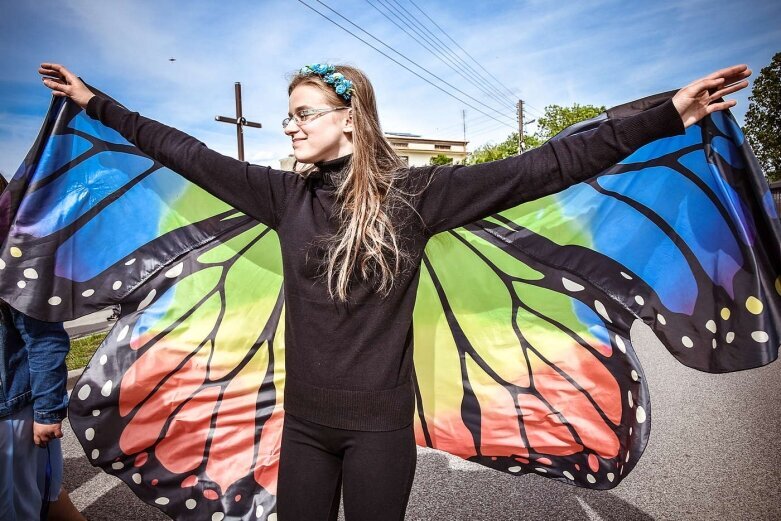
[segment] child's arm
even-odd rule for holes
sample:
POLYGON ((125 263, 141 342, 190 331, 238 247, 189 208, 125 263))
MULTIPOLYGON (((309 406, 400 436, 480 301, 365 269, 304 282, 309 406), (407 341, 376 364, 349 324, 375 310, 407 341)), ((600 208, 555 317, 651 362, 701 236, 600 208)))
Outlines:
POLYGON ((61 323, 54 323, 39 321, 14 310, 12 310, 15 325, 27 347, 33 403, 34 435, 36 444, 41 445, 55 437, 62 437, 60 425, 67 412, 67 371, 65 359, 70 347, 69 338, 61 323))

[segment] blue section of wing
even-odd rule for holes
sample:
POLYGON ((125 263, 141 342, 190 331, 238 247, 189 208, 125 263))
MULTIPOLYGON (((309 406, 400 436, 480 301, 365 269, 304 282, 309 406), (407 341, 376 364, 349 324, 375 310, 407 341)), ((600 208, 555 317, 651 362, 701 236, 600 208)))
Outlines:
MULTIPOLYGON (((70 224, 92 208, 153 165, 153 161, 146 157, 115 152, 106 152, 95 155, 62 175, 43 189, 26 195, 19 209, 16 219, 16 227, 18 232, 39 237, 47 236, 70 224)), ((144 208, 143 204, 137 208, 144 208)))
POLYGON ((728 136, 739 146, 743 144, 744 140, 744 134, 733 118, 729 114, 724 111, 719 111, 711 114, 710 118, 714 123, 724 134, 728 136))
POLYGON ((713 149, 717 153, 732 166, 740 169, 744 168, 744 163, 736 146, 729 140, 718 135, 711 140, 711 145, 713 149))
POLYGON ((685 134, 657 140, 642 147, 622 161, 618 164, 627 164, 640 163, 651 160, 656 159, 669 154, 671 150, 677 150, 702 143, 702 133, 699 126, 694 125, 688 128, 685 134))
POLYGON ((743 258, 740 249, 727 224, 712 201, 688 179, 671 169, 663 167, 654 167, 630 174, 603 176, 596 181, 606 189, 620 193, 651 209, 676 231, 697 258, 701 266, 714 282, 724 288, 733 296, 733 280, 735 274, 743 263, 743 258))
POLYGON ((576 223, 583 223, 589 228, 594 250, 625 266, 639 276, 652 287, 664 304, 671 310, 682 313, 691 313, 698 294, 696 281, 684 256, 669 237, 645 216, 626 204, 612 197, 600 193, 586 183, 571 187, 557 196, 564 213, 576 223))
MULTIPOLYGON (((730 216, 739 231, 739 237, 746 245, 753 245, 756 234, 756 227, 740 196, 722 175, 716 166, 706 161, 705 155, 700 152, 695 152, 679 158, 679 163, 698 176, 710 189, 730 216)), ((733 237, 730 231, 729 239, 733 237)))
POLYGON ((100 122, 89 117, 82 110, 71 122, 69 127, 82 132, 109 143, 124 145, 130 144, 123 136, 114 130, 101 124, 100 122))
POLYGON ((762 195, 762 203, 765 211, 770 217, 778 219, 779 217, 773 200, 772 193, 768 190, 762 195))
POLYGON ((81 228, 71 237, 63 243, 57 251, 56 275, 82 282, 90 279, 158 236, 160 223, 164 213, 170 211, 170 205, 188 188, 188 181, 167 169, 159 169, 141 181, 115 201, 102 210, 100 219, 94 219, 81 228), (94 248, 95 243, 101 244, 103 248, 94 248))
POLYGON ((74 160, 89 150, 92 146, 86 139, 70 134, 53 136, 47 141, 38 163, 37 167, 32 173, 31 181, 39 181, 47 178, 53 173, 65 165, 74 160))
POLYGON ((173 301, 176 291, 176 286, 173 286, 155 300, 156 301, 148 307, 144 309, 134 326, 130 340, 130 345, 136 347, 136 343, 141 336, 153 326, 165 315, 173 301))
POLYGON ((602 320, 592 309, 577 299, 572 298, 574 312, 579 320, 588 327, 589 332, 596 338, 606 345, 611 345, 609 333, 602 320))

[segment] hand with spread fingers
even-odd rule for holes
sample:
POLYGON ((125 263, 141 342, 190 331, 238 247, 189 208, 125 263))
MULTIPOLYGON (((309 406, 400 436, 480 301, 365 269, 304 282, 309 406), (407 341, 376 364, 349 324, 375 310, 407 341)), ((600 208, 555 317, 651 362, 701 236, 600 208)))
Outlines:
POLYGON ((673 102, 687 128, 713 112, 727 109, 736 105, 736 100, 717 101, 724 96, 734 93, 748 86, 747 78, 751 75, 751 71, 745 64, 728 67, 717 71, 705 77, 691 83, 677 92, 673 98, 673 102))
POLYGON ((86 108, 87 104, 94 95, 78 76, 74 74, 62 65, 51 63, 42 63, 37 72, 43 76, 42 80, 45 86, 51 89, 54 96, 66 96, 70 98, 82 108, 86 108))

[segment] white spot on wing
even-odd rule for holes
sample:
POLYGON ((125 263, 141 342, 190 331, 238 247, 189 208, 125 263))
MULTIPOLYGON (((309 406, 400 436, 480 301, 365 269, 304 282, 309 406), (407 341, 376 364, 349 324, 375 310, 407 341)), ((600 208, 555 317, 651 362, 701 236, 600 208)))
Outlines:
POLYGON ((612 321, 608 315, 605 307, 600 301, 596 300, 595 299, 594 304, 597 312, 606 320, 611 323, 612 323, 612 321))
POLYGON ((139 303, 138 310, 141 310, 147 307, 153 300, 156 294, 156 290, 152 289, 148 295, 139 303))
POLYGON ((769 335, 764 331, 755 331, 751 333, 751 338, 757 342, 762 343, 769 341, 769 335))
POLYGON ((170 269, 165 273, 165 277, 170 278, 175 278, 179 276, 183 271, 183 263, 180 263, 170 269))
POLYGON ((89 396, 91 392, 91 387, 88 385, 83 385, 79 390, 77 394, 77 395, 80 400, 86 400, 89 396))
POLYGON ((625 344, 623 340, 620 336, 616 335, 615 337, 615 341, 616 345, 618 348, 622 353, 626 353, 626 348, 625 344))
POLYGON ((717 332, 717 327, 715 321, 711 320, 708 320, 705 326, 710 332, 715 333, 717 332))
POLYGON ((129 332, 129 325, 125 325, 120 331, 117 336, 117 342, 120 342, 124 340, 127 336, 129 332))
POLYGON ((581 291, 585 289, 583 286, 569 279, 562 277, 562 281, 563 285, 568 291, 575 292, 581 291))

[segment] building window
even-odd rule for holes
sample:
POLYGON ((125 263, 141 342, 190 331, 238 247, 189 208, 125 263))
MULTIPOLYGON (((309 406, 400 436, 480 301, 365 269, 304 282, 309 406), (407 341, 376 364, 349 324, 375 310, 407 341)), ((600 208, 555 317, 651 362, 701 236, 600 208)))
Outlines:
POLYGON ((392 145, 401 148, 406 148, 410 145, 408 143, 404 142, 393 142, 392 145))
POLYGON ((438 144, 434 146, 436 150, 450 150, 452 146, 448 145, 438 145, 438 144))
POLYGON ((399 156, 399 157, 403 162, 406 166, 409 166, 409 157, 407 156, 399 156))

